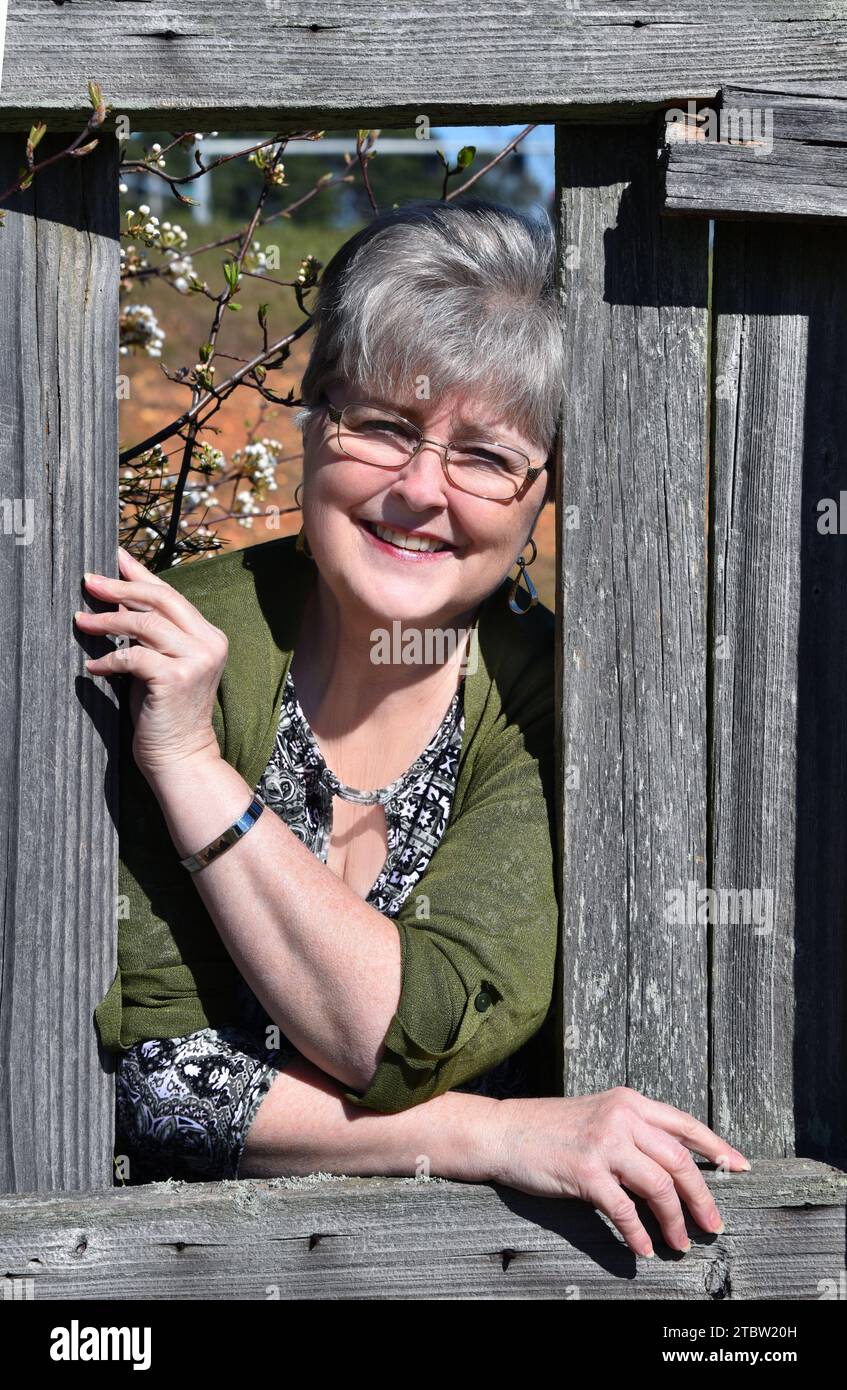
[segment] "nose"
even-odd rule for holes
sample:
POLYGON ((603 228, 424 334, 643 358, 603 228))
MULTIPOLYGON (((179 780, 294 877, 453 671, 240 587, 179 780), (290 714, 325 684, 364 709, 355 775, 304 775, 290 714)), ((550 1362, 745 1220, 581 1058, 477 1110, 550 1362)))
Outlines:
POLYGON ((409 504, 413 509, 422 510, 442 505, 449 499, 449 485, 442 464, 445 446, 422 440, 418 449, 394 478, 393 487, 409 504))

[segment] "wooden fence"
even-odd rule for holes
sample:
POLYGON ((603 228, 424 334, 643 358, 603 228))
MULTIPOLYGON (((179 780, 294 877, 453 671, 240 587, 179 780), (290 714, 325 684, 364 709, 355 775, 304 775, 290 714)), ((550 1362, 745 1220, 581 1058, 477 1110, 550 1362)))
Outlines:
POLYGON ((533 1199, 505 1187, 373 1178, 113 1188, 113 1083, 109 1058, 99 1057, 91 1012, 115 973, 116 711, 108 684, 87 677, 72 626, 83 569, 117 571, 117 423, 118 139, 108 134, 92 156, 60 162, 10 203, 0 239, 0 674, 5 720, 0 750, 0 1194, 0 1246, 7 1280, 33 1279, 41 1296, 219 1297, 226 1267, 239 1269, 238 1297, 281 1296, 554 1296, 575 1285, 587 1297, 812 1298, 844 1272, 847 785, 847 536, 821 525, 828 498, 838 508, 847 453, 846 23, 823 3, 782 19, 762 0, 724 5, 541 3, 517 23, 508 8, 481 21, 448 4, 399 28, 386 7, 361 24, 340 5, 269 7, 254 31, 218 0, 169 6, 82 0, 64 8, 10 0, 0 107, 0 189, 16 178, 25 130, 38 117, 50 124, 40 155, 84 123, 89 78, 134 128, 293 129, 528 120, 556 122, 560 277, 568 353, 558 512, 559 782, 563 910, 558 1062, 565 1095, 625 1084, 694 1113, 753 1158, 751 1175, 709 1173, 728 1231, 711 1239, 691 1222, 692 1255, 643 1269, 587 1203, 533 1199), (730 111, 742 145, 709 133, 730 111))

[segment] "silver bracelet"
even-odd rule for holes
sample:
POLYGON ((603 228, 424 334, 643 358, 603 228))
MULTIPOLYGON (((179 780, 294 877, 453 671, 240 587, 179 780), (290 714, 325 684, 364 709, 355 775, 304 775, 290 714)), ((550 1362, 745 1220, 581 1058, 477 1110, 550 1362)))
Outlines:
POLYGON ((199 851, 180 860, 182 867, 193 873, 203 868, 243 837, 253 826, 265 808, 265 804, 257 794, 244 814, 219 836, 199 851))

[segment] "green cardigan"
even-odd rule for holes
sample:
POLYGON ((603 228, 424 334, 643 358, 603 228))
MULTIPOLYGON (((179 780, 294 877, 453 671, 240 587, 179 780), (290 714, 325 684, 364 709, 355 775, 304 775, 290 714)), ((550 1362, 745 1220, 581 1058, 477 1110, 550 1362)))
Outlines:
MULTIPOLYGON (((477 610, 477 669, 467 668, 464 698, 465 724, 452 809, 440 843, 412 893, 394 918, 402 950, 402 991, 374 1077, 366 1091, 345 1090, 349 1102, 383 1112, 402 1111, 472 1079, 518 1049, 553 1015, 551 1005, 557 961, 559 905, 556 882, 553 614, 540 603, 522 618, 508 610, 506 580, 477 610)), ((143 1040, 187 1034, 207 1026, 232 1022, 235 967, 189 874, 180 865, 158 802, 133 760, 129 700, 121 699, 120 769, 118 967, 113 984, 94 1012, 102 1046, 117 1053, 143 1040)), ((318 576, 315 563, 296 549, 294 537, 285 537, 164 571, 161 576, 229 637, 229 653, 215 701, 213 724, 222 755, 255 788, 272 753, 285 680, 309 589, 318 576)))

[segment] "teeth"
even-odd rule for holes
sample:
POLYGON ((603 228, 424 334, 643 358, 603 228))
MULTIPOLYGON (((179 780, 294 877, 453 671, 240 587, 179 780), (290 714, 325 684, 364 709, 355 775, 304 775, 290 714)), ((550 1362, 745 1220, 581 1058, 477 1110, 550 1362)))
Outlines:
POLYGON ((428 538, 413 536, 398 532, 384 526, 372 523, 372 528, 378 537, 394 545, 408 550, 434 552, 446 548, 444 543, 428 538))

